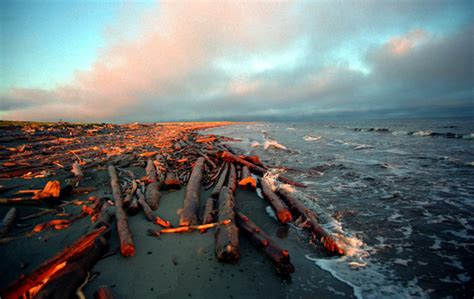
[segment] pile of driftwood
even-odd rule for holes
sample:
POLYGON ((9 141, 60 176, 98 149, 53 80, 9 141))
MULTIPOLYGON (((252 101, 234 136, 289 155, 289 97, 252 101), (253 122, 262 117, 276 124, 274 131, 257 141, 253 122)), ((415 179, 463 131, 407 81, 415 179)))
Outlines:
MULTIPOLYGON (((315 239, 320 241, 329 252, 341 254, 345 253, 319 223, 317 216, 302 203, 293 193, 281 188, 276 190, 262 177, 270 170, 255 156, 241 156, 221 142, 227 138, 211 135, 197 135, 196 130, 225 125, 225 123, 188 123, 183 124, 164 124, 116 126, 110 125, 95 125, 91 127, 65 126, 51 135, 34 133, 13 135, 28 142, 13 148, 5 147, 0 149, 0 158, 4 167, 2 177, 6 178, 47 171, 53 167, 60 167, 54 171, 71 171, 73 176, 63 187, 59 181, 49 181, 43 189, 22 191, 19 197, 1 198, 0 204, 16 205, 21 204, 54 204, 53 208, 23 217, 19 220, 32 219, 48 213, 58 213, 60 208, 70 204, 81 206, 81 214, 37 224, 29 234, 36 233, 48 228, 61 229, 69 227, 75 220, 89 216, 93 223, 93 229, 78 241, 32 272, 20 278, 9 287, 1 292, 2 298, 35 297, 65 298, 81 292, 81 287, 87 279, 87 273, 105 252, 110 231, 116 231, 120 240, 120 253, 127 257, 136 255, 132 232, 128 224, 128 218, 142 213, 147 220, 158 225, 161 229, 148 231, 150 236, 197 231, 202 233, 215 227, 215 252, 218 260, 227 263, 237 263, 240 257, 239 232, 243 233, 272 263, 279 274, 286 275, 295 272, 288 251, 282 248, 254 222, 235 208, 235 194, 238 189, 261 189, 264 198, 273 209, 279 222, 283 225, 293 221, 305 224, 315 239), (107 167, 113 199, 91 197, 89 201, 63 201, 68 195, 92 191, 80 186, 84 173, 92 167, 107 167), (180 221, 175 226, 159 216, 159 207, 162 191, 180 189, 183 185, 186 189, 180 221), (203 215, 199 215, 199 203, 202 189, 212 190, 211 195, 206 201, 203 215), (126 167, 130 165, 143 166, 147 176, 140 178, 126 167), (111 226, 114 217, 117 225, 111 226)), ((17 211, 13 207, 6 215, 0 228, 0 240, 9 241, 8 233, 14 222, 17 211)), ((277 176, 280 182, 298 187, 306 187, 284 176, 277 176)), ((104 288, 97 291, 97 298, 111 298, 110 289, 104 288)), ((3 140, 9 140, 10 136, 3 136, 3 140)))

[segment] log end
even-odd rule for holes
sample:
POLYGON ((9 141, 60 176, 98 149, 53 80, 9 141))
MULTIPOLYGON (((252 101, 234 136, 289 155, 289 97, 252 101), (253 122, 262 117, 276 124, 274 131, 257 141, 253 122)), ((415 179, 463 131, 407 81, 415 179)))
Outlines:
POLYGON ((224 250, 219 251, 217 255, 218 260, 221 262, 234 264, 238 262, 240 257, 239 250, 238 246, 234 246, 234 245, 229 244, 222 249, 224 250))
POLYGON ((135 254, 135 249, 134 245, 130 244, 126 244, 122 243, 121 246, 121 252, 122 256, 128 257, 136 255, 135 254))
POLYGON ((278 213, 277 217, 282 224, 285 224, 291 221, 292 220, 292 216, 289 210, 283 210, 278 213))
POLYGON ((252 190, 256 188, 257 184, 257 182, 255 178, 251 177, 247 177, 241 180, 240 180, 238 184, 240 188, 244 190, 248 189, 252 189, 252 190))

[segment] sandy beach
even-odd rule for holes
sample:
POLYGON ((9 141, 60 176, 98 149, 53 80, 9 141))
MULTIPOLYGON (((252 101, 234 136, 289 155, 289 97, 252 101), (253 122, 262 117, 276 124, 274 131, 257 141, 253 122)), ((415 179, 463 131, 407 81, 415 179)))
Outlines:
MULTIPOLYGON (((215 255, 214 242, 215 228, 203 233, 198 231, 180 234, 169 234, 158 237, 147 235, 149 229, 158 230, 159 226, 146 220, 142 212, 128 218, 136 252, 134 257, 123 257, 120 253, 120 243, 115 228, 115 222, 112 224, 107 253, 89 272, 89 280, 82 292, 90 299, 99 286, 110 286, 117 298, 153 298, 160 297, 183 298, 206 298, 210 297, 227 298, 252 298, 261 297, 284 298, 346 297, 352 295, 352 291, 346 284, 335 282, 330 274, 318 268, 310 261, 305 258, 306 254, 328 256, 320 245, 309 244, 309 235, 292 225, 281 225, 267 213, 267 203, 253 191, 237 189, 235 197, 236 210, 243 212, 267 233, 283 248, 288 250, 296 271, 288 277, 282 277, 275 272, 270 261, 241 234, 240 239, 240 260, 236 265, 218 262, 215 255), (333 287, 327 288, 329 281, 333 287)), ((93 224, 90 217, 85 217, 73 222, 71 226, 60 230, 50 228, 31 235, 34 225, 55 219, 59 216, 54 213, 25 221, 18 221, 9 236, 19 238, 0 246, 0 252, 2 257, 0 289, 4 289, 23 274, 28 274, 43 262, 51 258, 91 229, 93 224)), ((112 198, 109 174, 103 166, 98 166, 85 169, 81 187, 94 187, 95 191, 80 195, 73 194, 61 200, 66 201, 80 200, 87 203, 89 198, 112 198)), ((40 189, 49 181, 54 179, 63 182, 71 178, 71 172, 61 168, 54 176, 43 178, 11 178, 2 180, 1 184, 6 191, 1 193, 3 198, 13 196, 18 190, 31 189, 40 189)), ((155 213, 177 226, 185 192, 184 188, 176 191, 164 191, 158 208, 155 213)), ((39 211, 39 207, 17 206, 18 219, 39 211)), ((199 217, 202 217, 205 202, 213 189, 206 191, 203 187, 200 197, 199 217)), ((144 167, 129 165, 123 167, 132 171, 139 178, 146 175, 144 167)), ((73 215, 81 214, 81 206, 66 205, 63 212, 73 215)), ((2 218, 11 206, 0 206, 0 214, 2 218)), ((4 143, 6 149, 11 144, 4 143)))

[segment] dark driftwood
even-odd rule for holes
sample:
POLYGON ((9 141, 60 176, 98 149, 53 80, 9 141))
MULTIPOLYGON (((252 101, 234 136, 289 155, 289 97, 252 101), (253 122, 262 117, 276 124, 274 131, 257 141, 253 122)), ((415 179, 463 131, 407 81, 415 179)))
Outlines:
POLYGON ((201 157, 196 161, 186 188, 186 192, 184 202, 183 211, 180 218, 179 225, 184 226, 197 225, 197 215, 199 204, 200 193, 202 176, 203 174, 204 164, 205 158, 201 157))
POLYGON ((109 286, 102 286, 98 288, 94 294, 94 299, 114 299, 115 297, 115 296, 112 290, 109 286))
POLYGON ((157 179, 157 174, 155 166, 152 160, 150 158, 147 163, 146 170, 147 176, 150 181, 146 188, 145 197, 147 202, 152 210, 156 210, 158 208, 159 202, 161 198, 161 195, 159 191, 160 187, 160 183, 157 179))
POLYGON ((4 217, 2 223, 0 223, 0 238, 2 238, 8 234, 14 224, 16 217, 16 208, 11 208, 4 217))
POLYGON ((294 267, 290 261, 290 257, 288 251, 283 249, 276 244, 270 237, 270 236, 263 231, 245 215, 241 213, 237 212, 236 215, 236 223, 240 230, 242 230, 251 241, 253 245, 262 251, 271 261, 275 268, 276 272, 283 275, 287 275, 294 272, 294 267))
POLYGON ((257 184, 257 182, 255 178, 253 177, 252 176, 247 166, 243 166, 241 170, 241 178, 238 184, 242 189, 255 189, 257 184))
MULTIPOLYGON (((268 171, 265 168, 258 166, 239 157, 227 151, 223 151, 218 154, 224 161, 231 162, 236 162, 244 166, 246 166, 252 171, 262 176, 268 171)), ((288 184, 299 187, 307 187, 306 185, 296 182, 285 177, 280 175, 281 176, 278 176, 279 181, 288 184)))
POLYGON ((119 181, 117 173, 115 168, 112 164, 108 169, 111 180, 111 184, 113 196, 115 203, 115 213, 117 224, 117 229, 120 240, 121 246, 121 254, 124 256, 134 256, 135 252, 135 248, 131 233, 129 228, 128 221, 128 217, 124 209, 123 204, 122 195, 120 189, 119 181))
POLYGON ((221 190, 219 198, 218 213, 218 221, 221 222, 228 220, 232 221, 227 225, 218 227, 215 238, 215 249, 218 260, 227 263, 234 263, 238 262, 240 256, 239 251, 240 250, 239 243, 238 229, 235 224, 234 205, 234 197, 232 191, 228 187, 224 186, 221 190))
POLYGON ((111 223, 113 216, 114 218, 115 211, 114 207, 110 205, 106 200, 102 205, 101 209, 98 215, 96 222, 94 226, 96 228, 98 228, 102 226, 106 226, 109 227, 111 223))
POLYGON ((216 199, 219 197, 220 192, 226 181, 229 168, 229 163, 225 163, 224 168, 223 167, 219 176, 218 180, 212 193, 212 197, 216 199))
POLYGON ((233 193, 235 193, 237 186, 237 175, 236 168, 234 164, 235 163, 230 163, 229 173, 228 178, 228 182, 227 186, 231 189, 233 193))
POLYGON ((214 198, 211 197, 207 199, 203 215, 202 224, 206 224, 211 223, 215 221, 215 216, 216 212, 215 207, 215 202, 214 198))
POLYGON ((279 188, 277 192, 284 198, 294 213, 301 216, 305 218, 306 222, 308 223, 312 233, 323 245, 329 252, 335 253, 343 255, 345 251, 337 245, 333 238, 319 223, 316 216, 313 211, 309 210, 293 193, 287 190, 279 188))
POLYGON ((169 171, 167 171, 163 185, 162 189, 165 190, 177 190, 181 189, 181 184, 179 180, 180 179, 177 179, 173 172, 169 171))
POLYGON ((100 236, 89 249, 70 262, 62 269, 55 273, 41 289, 39 293, 34 298, 54 299, 73 298, 79 286, 82 285, 86 278, 89 271, 98 261, 104 252, 107 246, 107 241, 100 236))
POLYGON ((145 199, 145 197, 141 191, 139 187, 137 190, 138 202, 142 208, 143 211, 147 220, 151 222, 154 222, 154 218, 152 210, 149 206, 145 199))
POLYGON ((72 245, 68 247, 51 259, 43 263, 29 274, 22 276, 4 290, 0 292, 0 296, 3 298, 13 299, 22 298, 29 298, 33 297, 41 290, 40 286, 44 280, 59 272, 58 269, 62 266, 64 270, 68 264, 70 264, 84 256, 87 256, 91 251, 97 249, 91 249, 95 246, 97 239, 106 233, 106 227, 102 225, 102 227, 93 231, 82 237, 72 245))
POLYGON ((262 192, 264 197, 274 210, 277 217, 280 222, 284 224, 289 222, 293 219, 290 211, 286 204, 273 192, 270 184, 264 179, 261 180, 262 192))

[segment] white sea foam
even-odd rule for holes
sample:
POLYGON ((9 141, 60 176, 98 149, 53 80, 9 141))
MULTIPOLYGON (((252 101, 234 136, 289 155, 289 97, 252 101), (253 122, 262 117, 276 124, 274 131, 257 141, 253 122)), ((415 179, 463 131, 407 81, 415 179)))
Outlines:
POLYGON ((302 137, 305 141, 320 141, 322 137, 320 136, 306 135, 302 137))
POLYGON ((288 148, 285 146, 279 143, 275 140, 269 139, 267 139, 264 144, 264 149, 267 150, 271 148, 283 150, 288 151, 288 148))
POLYGON ((372 263, 368 260, 363 267, 354 267, 350 257, 345 257, 330 259, 316 258, 309 254, 304 257, 313 262, 320 268, 330 273, 333 277, 349 286, 353 289, 353 293, 356 298, 411 298, 415 297, 424 298, 428 297, 426 293, 417 285, 417 278, 405 285, 396 282, 391 271, 380 265, 372 263))
POLYGON ((468 139, 470 140, 474 139, 474 133, 469 134, 463 135, 462 139, 463 138, 464 139, 468 139))
POLYGON ((423 136, 421 137, 428 136, 429 136, 433 133, 430 131, 417 131, 413 133, 413 136, 423 136))

